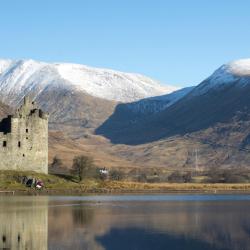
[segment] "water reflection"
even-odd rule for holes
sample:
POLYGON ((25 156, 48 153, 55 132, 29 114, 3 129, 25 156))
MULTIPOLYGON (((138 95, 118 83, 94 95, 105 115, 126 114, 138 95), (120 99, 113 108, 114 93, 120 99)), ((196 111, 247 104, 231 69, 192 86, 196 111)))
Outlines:
POLYGON ((111 250, 116 249, 123 250, 136 249, 140 250, 157 249, 190 249, 195 250, 201 249, 208 250, 212 249, 219 250, 229 249, 236 250, 248 250, 250 245, 250 218, 248 209, 250 204, 249 198, 237 200, 231 199, 204 200, 200 199, 182 201, 174 199, 170 200, 156 201, 155 195, 153 201, 143 199, 139 197, 140 201, 129 201, 126 196, 110 201, 102 197, 98 200, 97 196, 92 199, 88 198, 50 197, 49 202, 47 197, 7 197, 0 202, 0 227, 1 239, 0 248, 21 249, 75 249, 111 250))
POLYGON ((19 197, 0 197, 0 249, 47 249, 48 229, 48 199, 47 197, 28 199, 24 197, 23 198, 19 197))
POLYGON ((221 248, 198 239, 188 238, 174 235, 170 235, 161 233, 151 233, 144 229, 132 228, 125 229, 112 229, 105 235, 96 239, 107 249, 112 250, 142 249, 145 250, 160 250, 165 249, 178 250, 182 249, 203 250, 220 250, 228 248, 221 248))

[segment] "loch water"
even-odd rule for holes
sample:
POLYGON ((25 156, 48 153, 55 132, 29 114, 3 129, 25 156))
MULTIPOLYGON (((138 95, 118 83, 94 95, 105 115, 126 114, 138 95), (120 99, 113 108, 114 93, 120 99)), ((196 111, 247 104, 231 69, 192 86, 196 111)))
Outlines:
POLYGON ((148 195, 107 195, 71 196, 0 196, 0 249, 34 249, 39 250, 54 249, 115 250, 163 250, 168 249, 175 250, 179 249, 192 250, 250 250, 250 195, 246 194, 190 194, 148 195))

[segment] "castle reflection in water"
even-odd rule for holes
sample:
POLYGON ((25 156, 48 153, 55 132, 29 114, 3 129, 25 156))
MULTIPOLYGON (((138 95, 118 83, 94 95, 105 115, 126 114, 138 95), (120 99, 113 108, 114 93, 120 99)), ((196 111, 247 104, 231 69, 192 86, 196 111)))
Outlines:
POLYGON ((10 199, 10 197, 0 197, 0 249, 29 249, 46 250, 48 245, 48 197, 35 197, 31 199, 23 197, 15 197, 14 199, 10 199))

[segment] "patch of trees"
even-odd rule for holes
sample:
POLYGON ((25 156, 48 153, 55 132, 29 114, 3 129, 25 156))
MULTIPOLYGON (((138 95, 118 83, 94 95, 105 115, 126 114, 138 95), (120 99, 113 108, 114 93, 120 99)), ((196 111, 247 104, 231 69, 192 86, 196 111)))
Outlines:
POLYGON ((207 171, 207 182, 212 183, 246 183, 250 182, 250 171, 246 169, 225 169, 211 168, 211 169, 207 171))
POLYGON ((135 181, 147 183, 167 183, 165 182, 174 183, 183 183, 192 182, 192 178, 193 174, 191 171, 176 171, 164 173, 164 171, 156 170, 152 171, 148 170, 139 170, 137 169, 136 171, 132 170, 128 173, 126 178, 130 180, 135 181))

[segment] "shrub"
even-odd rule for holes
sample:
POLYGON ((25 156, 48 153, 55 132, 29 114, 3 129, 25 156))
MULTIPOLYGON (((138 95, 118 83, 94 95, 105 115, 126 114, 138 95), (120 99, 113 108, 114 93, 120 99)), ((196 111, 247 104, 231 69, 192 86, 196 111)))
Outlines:
POLYGON ((145 173, 141 173, 137 175, 137 181, 140 182, 147 182, 147 175, 145 173))
POLYGON ((177 171, 173 172, 170 176, 169 174, 168 180, 169 182, 176 183, 186 183, 191 182, 192 178, 192 176, 191 172, 181 173, 180 171, 177 171))
POLYGON ((111 180, 114 180, 119 181, 123 179, 124 177, 124 173, 122 171, 118 170, 111 170, 109 176, 111 180))
POLYGON ((58 168, 59 166, 59 168, 63 166, 62 160, 57 156, 54 156, 53 161, 51 165, 52 168, 58 168))
POLYGON ((181 183, 183 182, 183 178, 182 174, 178 171, 177 171, 173 172, 173 173, 169 175, 168 180, 170 182, 177 183, 181 183))

